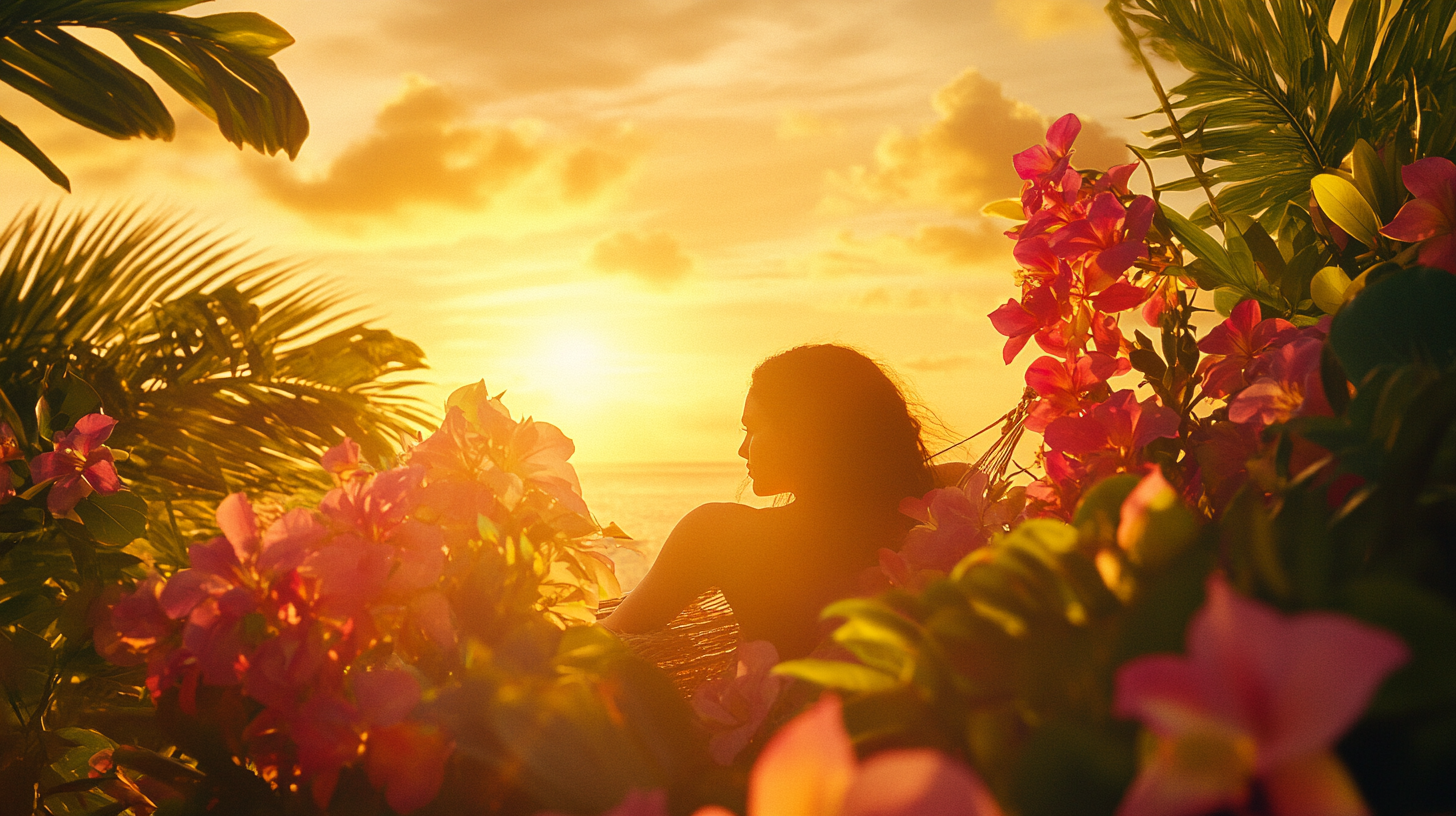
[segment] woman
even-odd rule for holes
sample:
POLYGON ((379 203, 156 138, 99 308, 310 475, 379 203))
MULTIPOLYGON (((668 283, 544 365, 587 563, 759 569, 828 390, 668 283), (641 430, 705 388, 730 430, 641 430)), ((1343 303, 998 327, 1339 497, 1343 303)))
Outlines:
POLYGON ((673 530, 648 574, 602 624, 619 633, 641 633, 663 626, 703 591, 718 586, 734 611, 744 640, 770 640, 784 659, 806 655, 820 639, 819 612, 829 602, 856 593, 858 574, 876 563, 878 548, 896 546, 913 522, 897 510, 902 498, 922 495, 934 485, 917 419, 913 417, 900 390, 878 365, 853 349, 835 345, 800 346, 765 360, 753 373, 743 412, 744 440, 737 453, 745 459, 756 496, 790 494, 792 502, 762 509, 733 503, 710 503, 691 511, 673 530))

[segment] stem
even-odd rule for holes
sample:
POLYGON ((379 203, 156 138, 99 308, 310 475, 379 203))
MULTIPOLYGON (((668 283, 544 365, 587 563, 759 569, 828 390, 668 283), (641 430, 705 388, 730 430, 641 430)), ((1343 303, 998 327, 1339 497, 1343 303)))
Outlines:
POLYGON ((1209 204, 1211 217, 1220 230, 1224 230, 1224 222, 1219 212, 1209 179, 1202 169, 1202 162, 1189 151, 1186 138, 1179 124, 1171 103, 1153 66, 1141 49, 1140 40, 1133 31, 1122 9, 1121 0, 1111 0, 1107 7, 1108 12, 1122 35, 1129 50, 1142 66, 1150 81, 1182 154, 1206 195, 1209 204))

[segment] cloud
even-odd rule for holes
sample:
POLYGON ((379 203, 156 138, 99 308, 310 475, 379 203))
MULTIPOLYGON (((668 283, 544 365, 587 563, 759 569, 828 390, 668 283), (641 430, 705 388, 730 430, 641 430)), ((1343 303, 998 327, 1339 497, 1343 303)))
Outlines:
POLYGON ((647 0, 591 0, 587 2, 542 2, 538 0, 413 0, 387 22, 390 40, 420 55, 455 65, 494 93, 511 94, 586 88, 606 89, 628 86, 658 67, 693 63, 741 35, 743 19, 768 5, 762 0, 708 0, 684 3, 647 0))
POLYGON ((796 270, 813 276, 830 277, 917 275, 932 271, 962 272, 967 267, 1011 263, 1012 241, 984 218, 977 217, 964 224, 922 224, 907 234, 890 232, 863 236, 849 230, 839 232, 831 246, 818 251, 790 265, 796 270))
POLYGON ((608 137, 601 144, 572 142, 544 137, 540 128, 525 124, 475 123, 468 120, 466 108, 456 95, 442 87, 412 78, 402 95, 382 108, 371 131, 344 149, 319 176, 306 178, 276 162, 250 162, 247 169, 266 196, 311 218, 357 230, 363 222, 373 226, 421 211, 478 214, 491 209, 503 196, 529 200, 534 208, 556 209, 591 204, 629 173, 636 153, 629 139, 608 137))
POLYGON ((780 113, 776 134, 780 140, 788 141, 813 138, 820 136, 837 136, 845 130, 841 123, 814 111, 798 109, 784 109, 780 113))
POLYGON ((1110 24, 1098 0, 996 0, 995 13, 1002 22, 1017 30, 1022 37, 1029 40, 1041 40, 1071 33, 1085 31, 1110 24))
POLYGON ((979 354, 951 354, 918 357, 907 361, 902 364, 904 368, 924 372, 939 373, 963 370, 984 364, 993 355, 979 354))
POLYGON ((627 231, 618 231, 597 241, 591 250, 588 260, 590 265, 605 273, 635 275, 657 286, 668 287, 680 280, 692 268, 692 259, 685 254, 676 239, 664 232, 643 233, 627 231))
MULTIPOLYGON (((878 203, 912 203, 948 207, 962 214, 975 214, 986 202, 1017 194, 1021 186, 1012 166, 1012 155, 1043 140, 1049 119, 1031 106, 1005 96, 1000 84, 969 68, 935 95, 933 103, 939 119, 916 133, 892 131, 879 140, 873 165, 856 167, 834 179, 838 192, 860 200, 878 203)), ((1126 161, 1130 156, 1123 143, 1097 122, 1085 121, 1076 145, 1078 166, 1101 167, 1126 161)))

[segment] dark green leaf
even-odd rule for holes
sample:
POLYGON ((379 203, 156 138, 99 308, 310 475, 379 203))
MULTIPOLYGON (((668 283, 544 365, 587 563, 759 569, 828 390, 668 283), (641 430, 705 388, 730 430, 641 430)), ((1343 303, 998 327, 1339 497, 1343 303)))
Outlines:
POLYGON ((136 539, 145 537, 147 530, 147 503, 130 491, 123 490, 109 495, 93 494, 76 505, 75 510, 92 536, 102 543, 124 546, 136 539))

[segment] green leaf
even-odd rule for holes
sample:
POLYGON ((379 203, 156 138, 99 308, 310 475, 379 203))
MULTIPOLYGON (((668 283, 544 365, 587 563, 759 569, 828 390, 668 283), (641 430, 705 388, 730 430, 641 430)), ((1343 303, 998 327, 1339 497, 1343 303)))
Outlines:
POLYGON ((1375 716, 1406 715, 1456 702, 1456 653, 1450 646, 1456 639, 1456 611, 1448 601, 1406 581, 1385 577, 1359 579, 1346 588, 1344 608, 1361 619, 1398 635, 1411 650, 1412 658, 1385 682, 1371 704, 1370 713, 1375 716))
POLYGON ((266 58, 293 44, 295 40, 288 32, 269 19, 253 12, 232 12, 193 18, 197 23, 206 27, 213 33, 213 40, 258 58, 266 58))
POLYGON ((1316 273, 1310 284, 1311 296, 1316 306, 1327 314, 1334 314, 1343 304, 1345 293, 1352 281, 1339 266, 1326 266, 1316 273))
POLYGON ((1026 216, 1020 199, 1014 198, 998 199, 985 205, 981 209, 982 215, 993 216, 1019 222, 1026 221, 1026 216))
POLYGON ((88 532, 100 542, 120 546, 126 545, 138 538, 145 538, 147 531, 147 503, 127 489, 108 495, 93 493, 75 506, 76 513, 82 520, 88 532))
POLYGON ((903 685, 905 681, 893 674, 865 665, 842 661, 805 658, 785 661, 774 667, 772 673, 804 680, 822 687, 857 693, 871 693, 884 691, 903 685))
POLYGON ((0 142, 14 150, 40 170, 51 181, 70 193, 71 189, 68 177, 15 125, 0 116, 0 142))
POLYGON ((1381 222, 1369 203, 1354 184, 1342 176, 1329 173, 1323 173, 1314 177, 1311 182, 1312 191, 1321 211, 1333 222, 1367 247, 1376 246, 1381 222))
POLYGON ((1450 318, 1456 311, 1456 276, 1443 270, 1415 267, 1394 272, 1366 286, 1334 316, 1330 330, 1329 341, 1352 382, 1359 386, 1374 368, 1383 365, 1396 366, 1418 362, 1444 369, 1456 361, 1456 321, 1450 318))
POLYGON ((1227 251, 1201 228, 1183 216, 1167 204, 1160 204, 1160 208, 1174 234, 1194 255, 1208 264, 1221 280, 1232 282, 1232 264, 1227 251))

